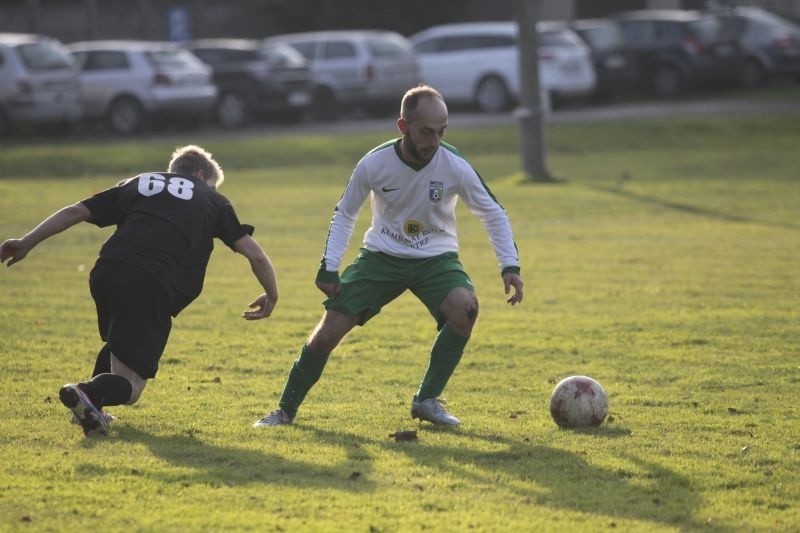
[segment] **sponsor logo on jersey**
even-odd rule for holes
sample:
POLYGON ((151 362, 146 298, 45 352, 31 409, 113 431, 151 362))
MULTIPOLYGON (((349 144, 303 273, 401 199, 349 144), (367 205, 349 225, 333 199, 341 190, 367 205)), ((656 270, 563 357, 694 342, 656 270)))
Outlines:
POLYGON ((442 181, 430 181, 429 188, 429 198, 431 202, 436 203, 442 199, 444 190, 444 186, 442 181))
POLYGON ((424 229, 424 225, 420 222, 412 219, 408 219, 410 220, 405 221, 403 228, 406 235, 410 237, 415 237, 419 235, 424 229))

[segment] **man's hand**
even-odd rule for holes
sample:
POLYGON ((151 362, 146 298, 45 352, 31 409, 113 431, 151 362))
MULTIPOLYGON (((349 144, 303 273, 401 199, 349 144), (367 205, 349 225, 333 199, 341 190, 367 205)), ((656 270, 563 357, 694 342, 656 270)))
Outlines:
POLYGON ((519 275, 515 273, 509 272, 503 275, 503 278, 505 294, 509 294, 512 286, 514 289, 514 293, 507 299, 507 303, 514 305, 523 301, 523 283, 519 275))
POLYGON ((327 283, 316 281, 316 285, 318 289, 322 291, 327 297, 332 298, 339 294, 341 291, 341 283, 327 283))
POLYGON ((242 316, 246 320, 257 320, 270 316, 277 302, 276 300, 271 298, 265 293, 249 304, 249 307, 254 310, 244 312, 242 316))
POLYGON ((4 262, 8 260, 7 266, 11 266, 15 263, 24 259, 30 250, 30 247, 26 246, 22 239, 8 239, 0 245, 0 263, 4 262))

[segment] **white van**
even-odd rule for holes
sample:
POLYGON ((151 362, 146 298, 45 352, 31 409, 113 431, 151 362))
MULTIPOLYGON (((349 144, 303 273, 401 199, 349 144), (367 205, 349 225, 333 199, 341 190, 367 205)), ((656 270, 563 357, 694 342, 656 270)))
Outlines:
MULTIPOLYGON (((518 30, 516 22, 479 22, 438 25, 409 37, 415 49, 422 81, 438 89, 448 102, 475 105, 483 111, 494 112, 508 109, 517 101, 520 89, 517 36, 518 30)), ((577 34, 569 29, 541 23, 537 26, 539 43, 539 67, 540 85, 545 94, 545 100, 580 97, 590 94, 595 87, 596 77, 590 51, 577 34)))

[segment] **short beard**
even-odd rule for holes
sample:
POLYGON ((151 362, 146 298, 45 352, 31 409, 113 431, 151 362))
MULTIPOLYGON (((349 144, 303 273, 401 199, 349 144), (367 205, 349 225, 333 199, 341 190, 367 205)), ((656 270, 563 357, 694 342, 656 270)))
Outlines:
POLYGON ((412 157, 418 162, 427 162, 432 159, 436 152, 434 151, 428 159, 423 157, 415 143, 411 139, 407 133, 403 135, 403 142, 407 150, 412 157))

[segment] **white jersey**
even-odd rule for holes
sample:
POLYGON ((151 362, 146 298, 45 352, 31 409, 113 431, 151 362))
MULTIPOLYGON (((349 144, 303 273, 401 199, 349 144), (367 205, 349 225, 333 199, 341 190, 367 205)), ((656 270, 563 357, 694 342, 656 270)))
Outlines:
POLYGON ((323 258, 323 270, 330 272, 338 271, 344 254, 349 244, 359 212, 367 196, 371 196, 372 221, 363 238, 363 248, 401 258, 424 258, 458 250, 455 210, 458 198, 462 199, 473 214, 479 217, 488 234, 501 270, 507 267, 519 267, 519 257, 506 211, 497 201, 474 169, 452 146, 442 142, 431 160, 423 168, 415 168, 401 158, 398 139, 376 147, 358 162, 332 217, 323 258))

